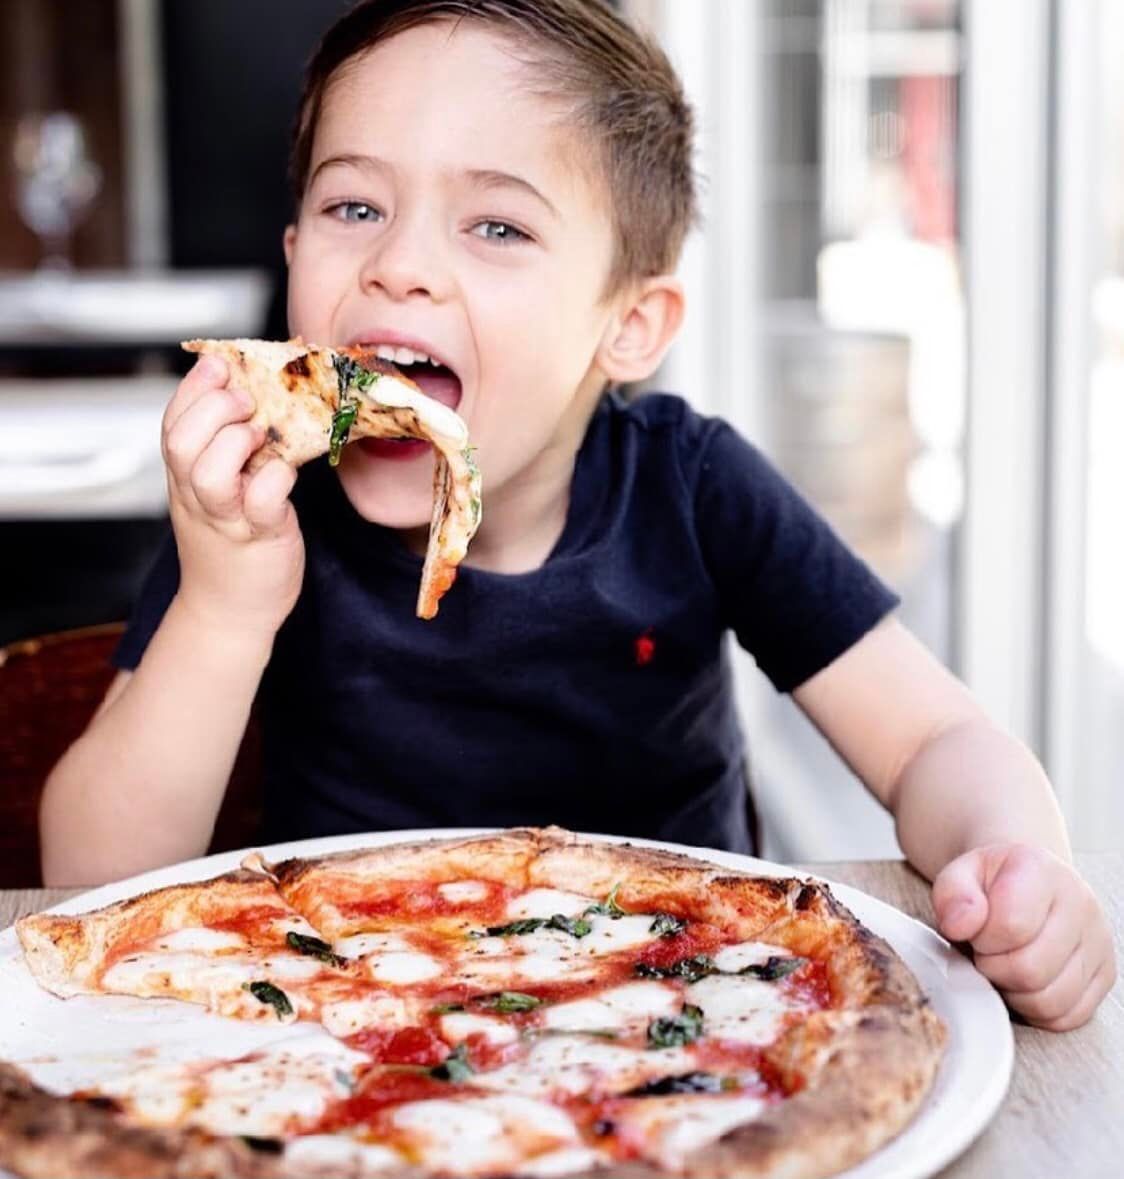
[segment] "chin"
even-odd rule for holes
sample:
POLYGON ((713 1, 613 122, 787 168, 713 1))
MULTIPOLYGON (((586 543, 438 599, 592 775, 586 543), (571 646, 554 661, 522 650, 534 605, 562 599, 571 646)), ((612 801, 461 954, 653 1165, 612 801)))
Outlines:
POLYGON ((358 514, 369 522, 393 529, 415 529, 429 526, 432 513, 433 487, 433 461, 432 450, 406 462, 369 457, 356 445, 345 447, 338 470, 340 481, 346 495, 358 514))

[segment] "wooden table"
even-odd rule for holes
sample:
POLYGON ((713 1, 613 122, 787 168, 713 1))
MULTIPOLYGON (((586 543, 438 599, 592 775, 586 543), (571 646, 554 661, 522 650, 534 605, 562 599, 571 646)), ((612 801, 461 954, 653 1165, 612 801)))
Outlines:
MULTIPOLYGON (((1102 1179, 1124 1175, 1124 980, 1119 981, 1091 1022, 1079 1030, 1058 1035, 1015 1023, 1016 1056, 1011 1091, 997 1115, 979 1139, 956 1161, 939 1173, 939 1179, 1102 1179)), ((933 918, 927 882, 902 861, 803 864, 796 867, 858 888, 931 925, 933 918)), ((1116 936, 1118 960, 1124 965, 1124 853, 1078 854, 1077 865, 1105 905, 1116 936)), ((0 927, 6 927, 20 915, 46 908, 74 894, 72 890, 0 890, 0 927)))

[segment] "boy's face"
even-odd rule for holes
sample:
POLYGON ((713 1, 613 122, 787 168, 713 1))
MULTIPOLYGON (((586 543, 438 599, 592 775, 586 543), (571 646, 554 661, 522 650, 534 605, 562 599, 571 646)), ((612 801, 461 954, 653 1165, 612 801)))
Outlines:
MULTIPOLYGON (((287 230, 290 330, 311 342, 338 346, 369 341, 414 346, 450 368, 455 377, 425 365, 406 369, 428 394, 456 408, 467 423, 485 480, 486 509, 518 496, 571 456, 605 377, 594 358, 613 321, 615 307, 603 295, 614 248, 607 198, 580 155, 584 145, 555 103, 536 97, 508 42, 468 21, 425 25, 400 34, 344 66, 328 90, 312 148, 310 179, 296 225, 287 230)), ((365 440, 344 448, 339 472, 350 501, 365 518, 396 528, 416 528, 428 522, 432 491, 432 453, 426 444, 365 440)))

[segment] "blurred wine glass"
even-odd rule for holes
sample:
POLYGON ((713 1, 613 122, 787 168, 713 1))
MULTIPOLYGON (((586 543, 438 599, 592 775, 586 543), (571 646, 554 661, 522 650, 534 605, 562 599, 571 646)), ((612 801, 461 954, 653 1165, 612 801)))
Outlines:
POLYGON ((26 114, 17 123, 12 148, 15 169, 16 203, 21 219, 41 239, 41 267, 50 270, 71 269, 70 237, 101 189, 103 171, 89 155, 87 136, 81 120, 69 111, 26 114))

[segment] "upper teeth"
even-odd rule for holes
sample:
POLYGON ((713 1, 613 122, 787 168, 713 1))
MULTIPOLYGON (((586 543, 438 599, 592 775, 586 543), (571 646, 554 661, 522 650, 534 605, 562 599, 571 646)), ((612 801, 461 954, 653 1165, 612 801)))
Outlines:
POLYGON ((440 363, 426 354, 406 347, 396 347, 384 344, 376 347, 375 353, 378 358, 402 365, 409 365, 423 363, 438 364, 440 363))

